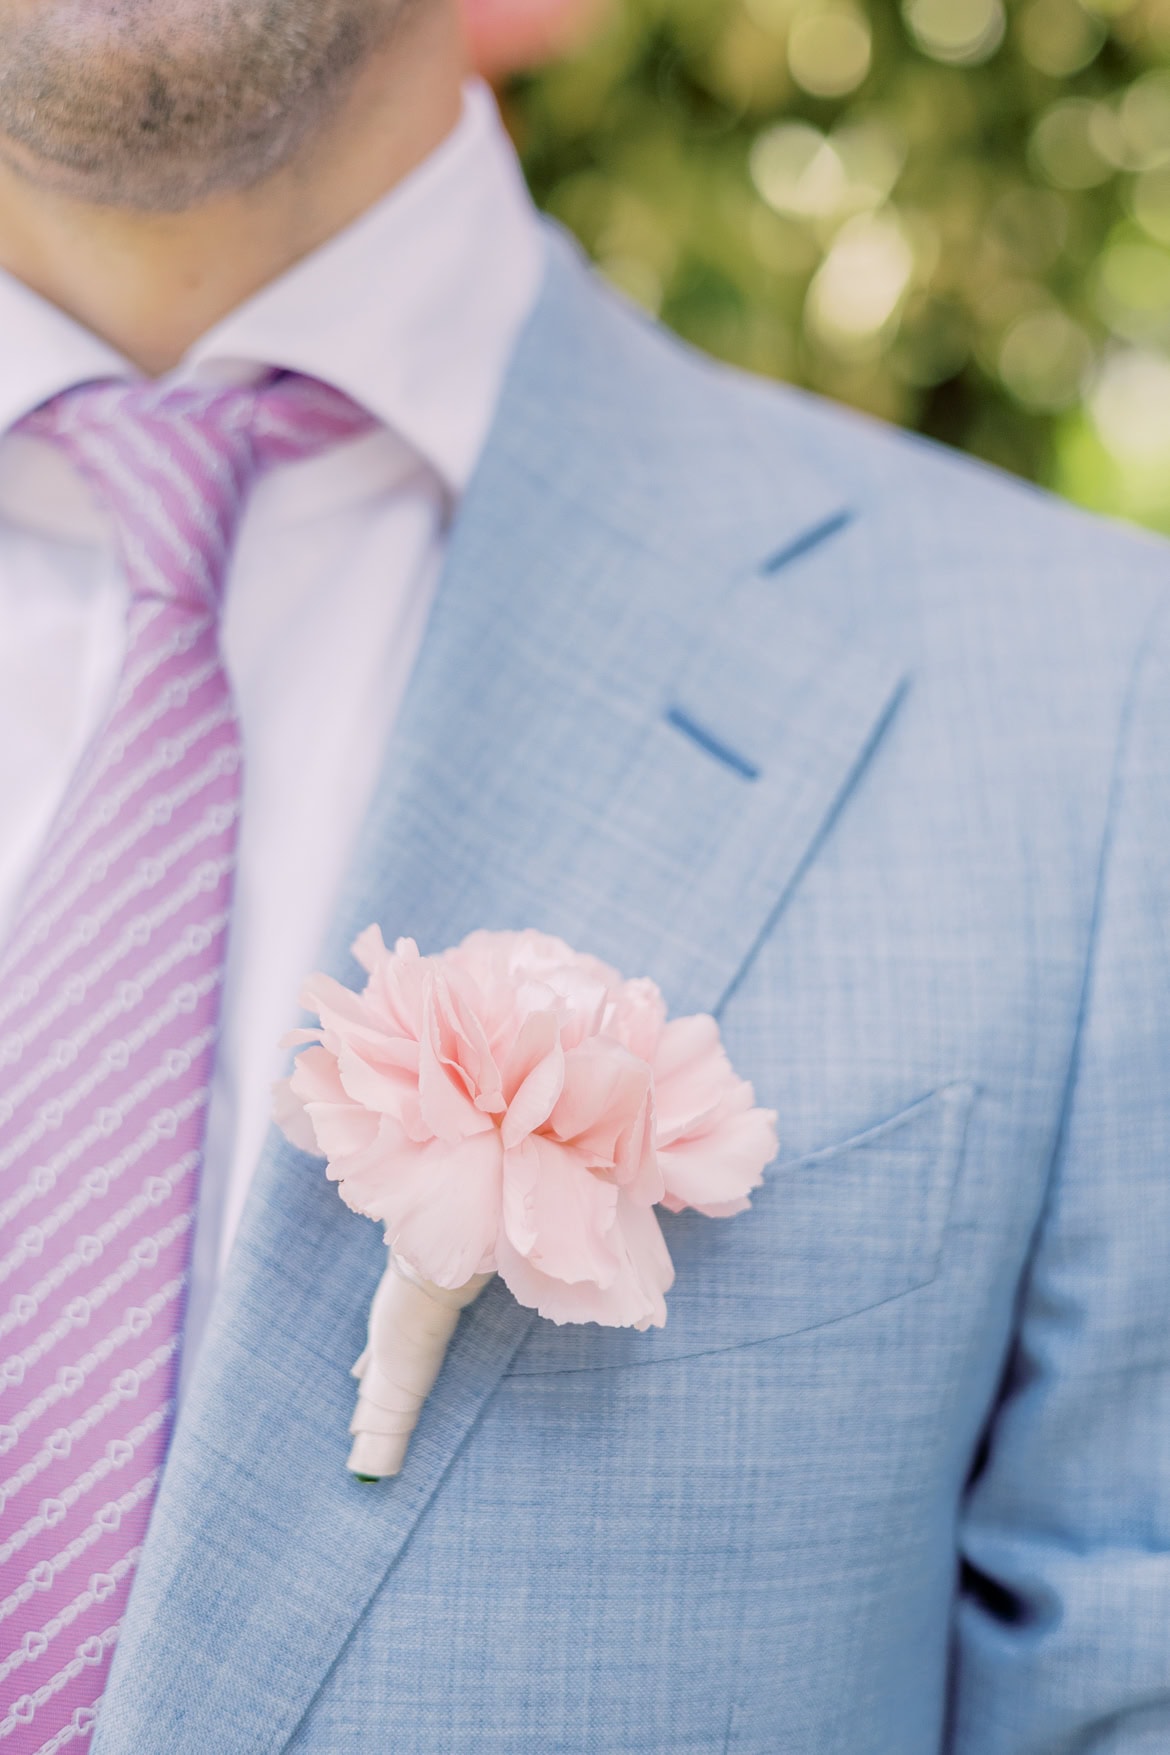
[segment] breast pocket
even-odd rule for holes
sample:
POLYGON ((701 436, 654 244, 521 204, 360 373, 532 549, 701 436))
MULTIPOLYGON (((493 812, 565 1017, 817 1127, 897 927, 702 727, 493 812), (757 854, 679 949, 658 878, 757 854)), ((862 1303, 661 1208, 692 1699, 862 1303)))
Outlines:
POLYGON ((665 1328, 646 1332, 537 1321, 509 1368, 512 1375, 594 1369, 677 1359, 794 1334, 852 1315, 928 1284, 937 1274, 949 1207, 975 1091, 971 1083, 950 1083, 868 1130, 820 1150, 770 1168, 749 1212, 727 1220, 709 1220, 695 1213, 659 1215, 676 1270, 665 1328))

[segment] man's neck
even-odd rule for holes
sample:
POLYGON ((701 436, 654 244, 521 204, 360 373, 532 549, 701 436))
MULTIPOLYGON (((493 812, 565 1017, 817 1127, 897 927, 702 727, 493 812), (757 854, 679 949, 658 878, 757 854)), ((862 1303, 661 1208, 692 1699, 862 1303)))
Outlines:
POLYGON ((94 205, 46 190, 33 179, 0 162, 0 266, 98 335, 151 376, 168 371, 215 322, 358 217, 426 158, 455 127, 460 111, 464 57, 453 10, 435 7, 407 43, 402 37, 364 69, 326 131, 315 136, 293 162, 255 188, 179 213, 154 213, 94 205))

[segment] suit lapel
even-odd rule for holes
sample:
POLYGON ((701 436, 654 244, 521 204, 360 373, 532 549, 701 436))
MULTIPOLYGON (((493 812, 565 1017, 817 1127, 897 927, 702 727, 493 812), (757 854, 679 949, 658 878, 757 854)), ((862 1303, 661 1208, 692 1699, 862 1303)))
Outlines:
MULTIPOLYGON (((370 920, 436 951, 476 927, 539 927, 661 983, 674 1010, 717 1008, 878 734, 901 684, 898 665, 860 646, 748 562, 840 523, 838 498, 811 474, 716 497, 696 523, 684 487, 670 507, 637 480, 647 446, 679 445, 673 422, 647 430, 656 348, 601 303, 562 246, 554 241, 548 286, 514 366, 492 440, 453 533, 445 577, 377 796, 341 902, 327 966, 355 981, 347 945, 370 920)), ((371 1487, 345 1474, 352 1364, 384 1253, 377 1229, 348 1213, 316 1163, 273 1135, 264 1154, 171 1455, 98 1732, 99 1755, 166 1747, 170 1755, 201 1755, 212 1746, 277 1752, 288 1740, 371 1595, 381 1586, 534 1319, 496 1281, 464 1317, 398 1479, 371 1487)))

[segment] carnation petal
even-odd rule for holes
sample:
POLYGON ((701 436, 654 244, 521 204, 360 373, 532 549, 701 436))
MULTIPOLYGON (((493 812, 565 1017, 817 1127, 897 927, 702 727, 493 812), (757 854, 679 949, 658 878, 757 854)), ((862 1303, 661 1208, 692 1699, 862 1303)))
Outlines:
POLYGON ((333 1164, 344 1161, 367 1148, 377 1136, 378 1117, 354 1104, 319 1101, 306 1104, 306 1113, 317 1138, 320 1152, 333 1164))
POLYGON ((658 1155, 671 1211, 688 1205, 710 1217, 727 1217, 748 1207, 747 1193, 762 1183, 764 1169, 777 1154, 776 1112, 752 1106, 752 1087, 742 1080, 737 1105, 723 1108, 715 1125, 693 1136, 684 1136, 659 1149, 658 1155))
POLYGON ((363 1149, 377 1134, 377 1118, 361 1105, 350 1100, 341 1083, 335 1058, 324 1047, 311 1047, 299 1055, 288 1083, 290 1096, 300 1101, 316 1139, 318 1151, 328 1158, 344 1157, 363 1149))
POLYGON ((588 1281, 567 1284, 545 1272, 514 1248, 507 1236, 501 1232, 496 1251, 498 1272, 519 1302, 557 1324, 594 1322, 607 1326, 639 1327, 663 1326, 666 1319, 665 1293, 673 1282, 673 1267, 653 1208, 638 1207, 620 1195, 613 1228, 619 1254, 618 1269, 609 1285, 603 1288, 588 1281))
POLYGON ((378 966, 388 958, 390 954, 385 945, 380 927, 376 924, 371 924, 353 941, 351 952, 357 962, 368 974, 372 974, 378 966))
POLYGON ((445 980, 431 972, 428 977, 424 1001, 424 1026, 420 1047, 418 1090, 423 1118, 437 1138, 452 1144, 493 1127, 491 1119, 478 1110, 454 1059, 456 1030, 452 1021, 449 995, 445 980))
POLYGON ((620 1230, 625 1256, 623 1274, 635 1278, 643 1294, 650 1300, 650 1311, 633 1325, 640 1329, 665 1326, 667 1316, 665 1294, 673 1284, 675 1276, 672 1260, 656 1214, 652 1207, 643 1207, 623 1195, 619 1211, 620 1230))
POLYGON ((505 1106, 500 1073, 485 1029, 477 1013, 477 995, 473 984, 461 979, 458 971, 451 971, 434 982, 434 1004, 439 1023, 441 1053, 452 1078, 462 1086, 480 1109, 492 1113, 501 1113, 505 1106))
POLYGON ((293 1093, 306 1103, 312 1101, 333 1101, 344 1103, 348 1101, 338 1073, 336 1058, 325 1047, 317 1045, 309 1048, 296 1058, 290 1080, 293 1093))
POLYGON ((536 1151, 527 1152, 514 1148, 504 1154, 500 1234, 507 1237, 515 1250, 526 1257, 530 1255, 537 1242, 536 1215, 536 1186, 540 1171, 540 1157, 536 1151))
POLYGON ((343 1008, 334 1004, 332 995, 326 992, 317 993, 308 985, 301 996, 302 1002, 313 1007, 321 1019, 321 1030, 313 1033, 335 1056, 344 1044, 374 1066, 417 1072, 418 1054, 417 1040, 394 1035, 390 1026, 376 1015, 361 996, 351 995, 354 1006, 343 1008))
POLYGON ((387 1027, 393 1032, 418 1041, 422 1033, 423 999, 428 962, 421 957, 414 939, 399 938, 392 952, 386 951, 375 963, 365 990, 366 1001, 386 1020, 387 1027))
POLYGON ((620 983, 610 994, 603 1026, 604 1034, 614 1037, 639 1058, 653 1064, 666 1018, 665 1000, 657 984, 647 977, 620 983))
POLYGON ((666 1024, 660 1036, 654 1063, 657 1136, 660 1147, 692 1129, 709 1113, 741 1082, 733 1071, 722 1044, 717 1021, 706 1013, 677 1019, 666 1024))
POLYGON ((354 1031, 378 1040, 385 1028, 372 1011, 364 996, 354 992, 332 977, 322 974, 314 974, 305 981, 299 997, 301 1005, 321 1018, 323 1028, 332 1028, 349 1033, 354 1031))
POLYGON ((399 1114, 404 1103, 417 1089, 417 1077, 400 1067, 373 1065, 351 1046, 343 1041, 337 1053, 336 1062, 340 1084, 347 1098, 379 1113, 399 1114))
POLYGON ((615 1157, 614 1180, 621 1185, 626 1196, 643 1206, 651 1206, 662 1200, 666 1187, 656 1148, 652 1091, 648 1090, 636 1117, 618 1139, 615 1157))
POLYGON ((505 1226, 519 1194, 527 1224, 513 1233, 514 1247, 532 1240, 525 1252, 540 1271, 565 1282, 590 1281, 601 1286, 611 1282, 620 1263, 611 1234, 619 1194, 614 1185, 594 1176, 574 1150, 541 1135, 531 1135, 504 1153, 505 1226))
POLYGON ((513 1146, 547 1121, 563 1089, 565 1065, 556 1015, 551 1012, 537 1012, 525 1019, 518 1036, 515 1050, 505 1069, 504 1091, 513 1090, 501 1128, 504 1147, 513 1146))
POLYGON ((630 1128, 645 1104, 651 1085, 650 1068, 616 1041, 593 1036, 565 1055, 564 1088, 550 1116, 550 1131, 562 1142, 572 1142, 581 1154, 596 1162, 614 1165, 619 1137, 630 1128))
POLYGON ((563 1046, 570 1047, 598 1030, 607 1005, 610 989, 621 984, 617 971, 593 956, 576 952, 561 939, 532 930, 517 932, 478 932, 470 934, 460 945, 444 954, 442 961, 472 977, 488 1006, 492 1021, 484 1020, 490 1035, 513 1033, 527 1015, 551 1009, 560 1014, 563 1046))
POLYGON ((340 1191, 350 1206, 384 1224, 387 1245, 420 1275, 448 1288, 462 1287, 475 1273, 492 1271, 501 1197, 501 1147, 494 1128, 451 1144, 434 1138, 422 1145, 412 1141, 388 1118, 384 1118, 377 1144, 341 1180, 340 1191))
POLYGON ((292 1091, 290 1079, 284 1079, 273 1084, 273 1120, 290 1142, 301 1150, 316 1156, 322 1155, 315 1131, 305 1109, 303 1101, 292 1091))

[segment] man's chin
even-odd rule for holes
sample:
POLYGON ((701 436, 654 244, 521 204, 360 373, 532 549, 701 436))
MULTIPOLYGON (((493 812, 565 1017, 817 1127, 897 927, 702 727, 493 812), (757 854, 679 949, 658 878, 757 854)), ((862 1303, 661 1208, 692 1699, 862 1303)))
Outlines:
POLYGON ((87 203, 158 212, 182 211, 260 183, 287 161, 342 99, 353 78, 409 0, 141 0, 141 4, 87 6, 75 0, 0 0, 0 158, 9 169, 46 190, 87 203))
POLYGON ((137 157, 95 149, 91 156, 75 151, 68 156, 43 153, 11 135, 0 134, 0 180, 9 177, 59 199, 89 206, 159 214, 187 212, 258 184, 293 156, 305 129, 290 123, 287 134, 270 139, 264 154, 258 154, 255 142, 248 142, 245 149, 208 156, 154 154, 137 157))

